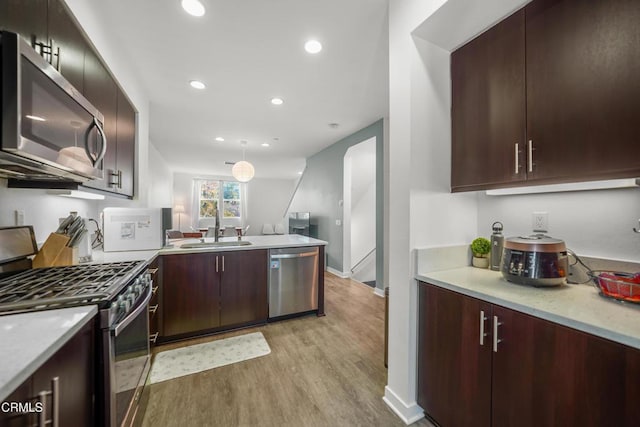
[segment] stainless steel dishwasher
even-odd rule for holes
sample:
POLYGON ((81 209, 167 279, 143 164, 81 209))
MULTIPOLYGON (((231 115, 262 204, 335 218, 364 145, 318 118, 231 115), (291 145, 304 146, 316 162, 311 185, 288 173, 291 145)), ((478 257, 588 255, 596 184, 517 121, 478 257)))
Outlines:
POLYGON ((271 318, 310 311, 318 309, 318 258, 319 254, 318 247, 301 247, 297 248, 270 249, 269 301, 269 317, 271 318))

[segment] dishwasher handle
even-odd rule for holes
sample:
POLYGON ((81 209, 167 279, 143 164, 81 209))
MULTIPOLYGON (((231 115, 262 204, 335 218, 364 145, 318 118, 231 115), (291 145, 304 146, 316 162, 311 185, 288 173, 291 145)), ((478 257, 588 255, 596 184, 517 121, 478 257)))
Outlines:
POLYGON ((300 258, 304 257, 317 256, 318 252, 316 251, 312 251, 314 252, 295 253, 291 254, 278 254, 270 255, 271 259, 285 259, 300 258))

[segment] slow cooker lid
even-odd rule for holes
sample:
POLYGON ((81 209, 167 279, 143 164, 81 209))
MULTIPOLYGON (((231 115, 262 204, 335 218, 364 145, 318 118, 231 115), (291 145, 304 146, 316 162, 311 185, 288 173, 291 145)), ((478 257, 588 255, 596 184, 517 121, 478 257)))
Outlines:
POLYGON ((504 246, 505 248, 530 252, 566 252, 566 246, 563 240, 554 238, 543 234, 535 234, 527 236, 506 237, 504 246))

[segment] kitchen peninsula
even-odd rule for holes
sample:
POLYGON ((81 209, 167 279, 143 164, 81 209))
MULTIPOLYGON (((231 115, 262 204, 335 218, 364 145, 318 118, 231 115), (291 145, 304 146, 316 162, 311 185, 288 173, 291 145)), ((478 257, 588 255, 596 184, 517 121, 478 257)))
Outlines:
POLYGON ((151 263, 152 267, 159 268, 162 273, 157 275, 157 293, 152 302, 151 333, 159 343, 258 324, 273 320, 276 316, 270 315, 270 306, 291 297, 299 297, 298 293, 308 285, 305 281, 312 280, 318 284, 313 288, 314 295, 309 295, 318 303, 292 315, 314 312, 319 316, 324 316, 324 247, 328 242, 294 234, 290 235, 246 236, 241 242, 236 238, 225 237, 216 243, 213 238, 175 240, 172 247, 159 250, 151 263), (287 290, 277 288, 270 281, 271 272, 276 270, 276 276, 282 274, 280 261, 271 261, 270 253, 285 248, 294 251, 298 248, 317 249, 316 262, 311 268, 312 278, 303 278, 301 272, 296 272, 299 289, 287 290))

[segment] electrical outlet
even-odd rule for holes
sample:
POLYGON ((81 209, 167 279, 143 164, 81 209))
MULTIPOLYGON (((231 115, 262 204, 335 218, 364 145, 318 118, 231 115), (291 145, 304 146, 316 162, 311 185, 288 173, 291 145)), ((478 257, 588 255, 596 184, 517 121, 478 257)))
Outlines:
POLYGON ((15 213, 15 224, 16 226, 20 226, 24 225, 25 219, 25 212, 22 210, 16 210, 15 213))
POLYGON ((548 212, 532 212, 532 227, 534 232, 548 232, 548 212))

